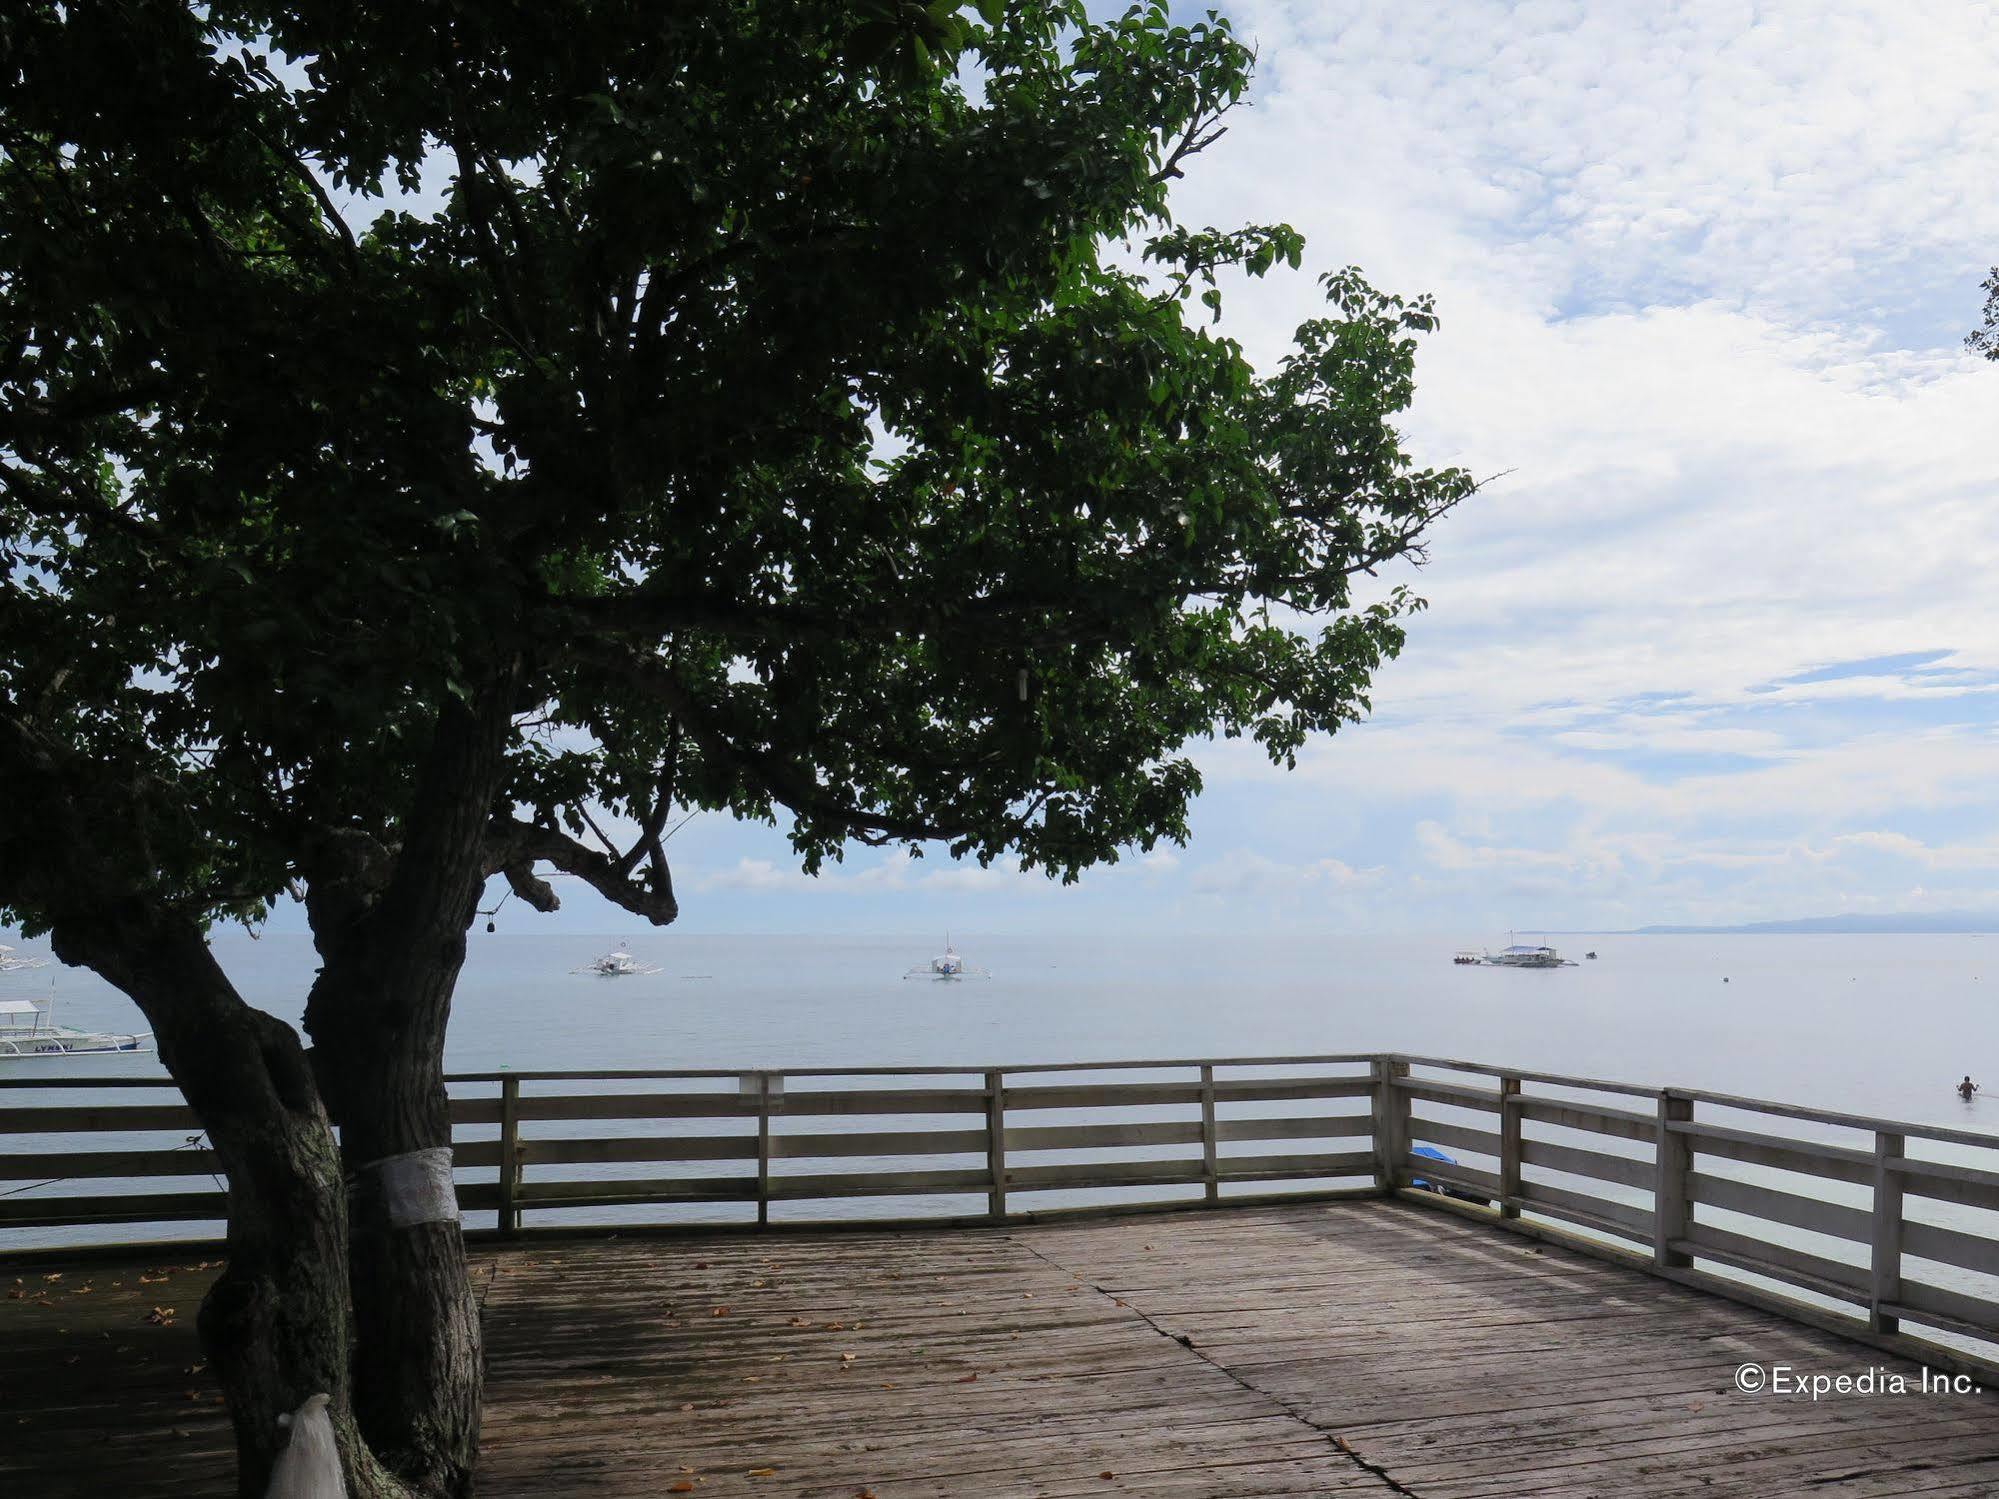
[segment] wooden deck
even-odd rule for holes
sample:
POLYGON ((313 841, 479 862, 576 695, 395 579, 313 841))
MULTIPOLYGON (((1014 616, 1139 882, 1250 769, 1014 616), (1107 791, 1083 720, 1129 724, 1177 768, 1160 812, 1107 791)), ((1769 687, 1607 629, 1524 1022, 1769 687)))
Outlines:
MULTIPOLYGON (((1076 1496, 1414 1495, 1429 1499, 1517 1496, 1963 1496, 1999 1494, 1999 1408, 1992 1395, 1747 1396, 1733 1388, 1738 1364, 1789 1364, 1802 1374, 1859 1374, 1875 1364, 1916 1380, 1917 1367, 1794 1323, 1612 1264, 1397 1201, 1359 1201, 974 1229, 550 1241, 478 1254, 491 1367, 480 1493, 488 1499, 573 1495, 1076 1496)), ((192 1318, 206 1270, 150 1264, 27 1272, 0 1309, 1 1494, 161 1496, 228 1492, 227 1427, 195 1350, 192 1318), (170 1326, 146 1320, 153 1307, 175 1308, 170 1326)))

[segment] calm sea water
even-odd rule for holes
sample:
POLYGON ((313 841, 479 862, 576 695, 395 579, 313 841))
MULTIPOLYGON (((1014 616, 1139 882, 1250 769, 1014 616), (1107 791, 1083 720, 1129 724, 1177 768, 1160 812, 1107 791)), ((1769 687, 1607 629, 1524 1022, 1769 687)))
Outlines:
MULTIPOLYGON (((1552 972, 1452 967, 1453 938, 1295 936, 1049 937, 955 934, 956 949, 992 977, 962 984, 903 978, 935 950, 936 937, 719 936, 667 932, 632 938, 634 954, 663 968, 658 976, 605 979, 571 973, 611 942, 588 935, 476 935, 456 1000, 447 1060, 456 1070, 939 1064, 954 1066, 1394 1050, 1656 1085, 1697 1087, 1922 1122, 1999 1129, 1999 936, 1605 936, 1550 939, 1575 958, 1593 947, 1600 959, 1552 972), (1993 1096, 1961 1104, 1951 1087, 1966 1072, 1994 1087, 1993 1096)), ((316 960, 307 937, 222 938, 222 958, 248 999, 295 1023, 316 960)), ((63 1022, 91 1028, 144 1029, 135 1007, 91 974, 52 968, 0 979, 0 995, 55 992, 63 1022)), ((93 1073, 156 1071, 152 1057, 88 1061, 93 1073)), ((85 1066, 81 1062, 11 1064, 19 1070, 85 1066)))

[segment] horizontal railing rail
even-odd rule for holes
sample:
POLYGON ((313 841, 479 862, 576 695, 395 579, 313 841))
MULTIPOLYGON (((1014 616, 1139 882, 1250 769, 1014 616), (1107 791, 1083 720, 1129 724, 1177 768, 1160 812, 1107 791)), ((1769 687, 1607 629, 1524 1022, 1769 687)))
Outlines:
MULTIPOLYGON (((508 1236, 543 1227, 886 1221, 1004 1221, 1072 1208, 1127 1209, 1282 1200, 1368 1190, 1479 1215, 1520 1233, 1564 1235, 1581 1247, 1891 1346, 1990 1366, 1999 1355, 1999 1136, 1690 1089, 1663 1088, 1415 1055, 1339 1054, 974 1066, 465 1072, 449 1077, 458 1195, 470 1229, 508 1236)), ((0 1076, 0 1251, 118 1238, 129 1245, 171 1242, 172 1231, 215 1232, 227 1204, 215 1152, 165 1079, 0 1076)))

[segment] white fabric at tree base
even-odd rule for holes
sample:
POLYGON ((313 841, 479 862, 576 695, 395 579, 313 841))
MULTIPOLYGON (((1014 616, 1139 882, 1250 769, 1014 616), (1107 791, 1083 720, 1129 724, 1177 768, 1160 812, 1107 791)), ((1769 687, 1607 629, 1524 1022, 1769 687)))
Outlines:
POLYGON ((290 1439, 275 1464, 265 1499, 346 1499, 346 1490, 328 1410, 329 1397, 323 1393, 310 1396, 292 1415, 279 1419, 289 1427, 290 1439))
POLYGON ((452 1156, 449 1147, 438 1147, 385 1158, 361 1167, 356 1174, 361 1180, 371 1176, 381 1215, 389 1227, 400 1228, 435 1222, 459 1223, 460 1217, 452 1174, 452 1156))

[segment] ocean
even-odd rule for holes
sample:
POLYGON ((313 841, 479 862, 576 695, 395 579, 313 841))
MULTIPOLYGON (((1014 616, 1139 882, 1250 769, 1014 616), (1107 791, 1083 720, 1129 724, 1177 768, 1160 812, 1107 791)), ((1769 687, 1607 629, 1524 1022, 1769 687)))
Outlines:
MULTIPOLYGON (((1923 1123, 1999 1129, 1999 937, 1947 935, 1548 936, 1578 967, 1531 972, 1451 965, 1462 938, 1307 935, 1032 936, 954 932, 955 949, 991 977, 950 984, 903 977, 939 949, 938 936, 709 935, 668 931, 631 936, 632 952, 662 973, 605 979, 571 972, 611 945, 612 936, 475 934, 455 1002, 446 1058, 453 1070, 910 1065, 973 1067, 1078 1061, 1397 1051, 1636 1083, 1699 1088, 1923 1123), (1964 1073, 1992 1084, 1995 1096, 1961 1103, 1952 1087, 1964 1073)), ((316 960, 306 936, 218 937, 221 959, 248 1000, 296 1024, 316 960)), ((0 977, 0 997, 55 995, 61 1022, 89 1029, 145 1029, 136 1008, 91 973, 52 967, 0 977)), ((157 1059, 147 1056, 4 1064, 13 1070, 88 1067, 94 1074, 158 1072, 157 1059)))

